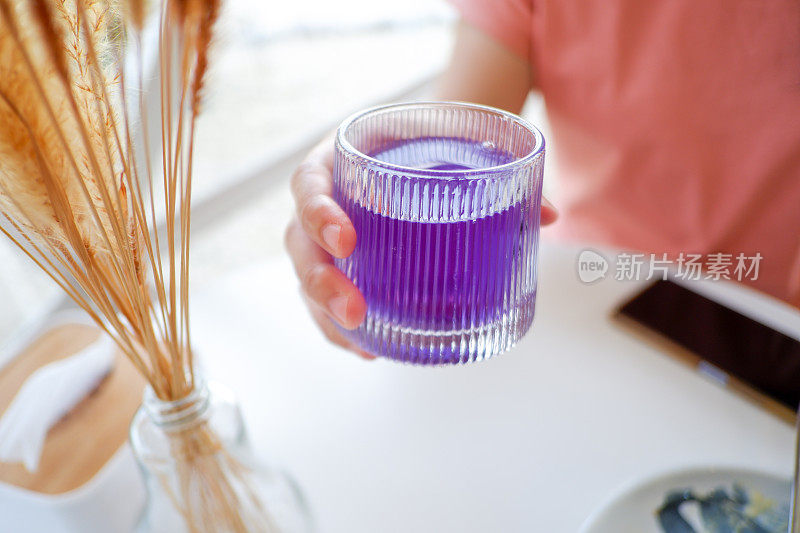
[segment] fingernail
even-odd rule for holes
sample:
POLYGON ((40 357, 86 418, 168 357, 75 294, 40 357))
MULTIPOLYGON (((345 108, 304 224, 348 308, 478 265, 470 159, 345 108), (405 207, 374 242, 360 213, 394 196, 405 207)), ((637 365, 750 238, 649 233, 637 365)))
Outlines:
POLYGON ((339 239, 341 231, 341 226, 334 224, 328 224, 323 228, 322 232, 322 236, 324 241, 328 246, 332 250, 337 250, 339 245, 339 239))
POLYGON ((366 360, 372 360, 376 359, 376 356, 365 351, 359 351, 359 356, 366 360))
POLYGON ((339 323, 344 326, 347 319, 347 307, 349 298, 346 296, 337 296, 330 299, 328 303, 328 308, 339 323))

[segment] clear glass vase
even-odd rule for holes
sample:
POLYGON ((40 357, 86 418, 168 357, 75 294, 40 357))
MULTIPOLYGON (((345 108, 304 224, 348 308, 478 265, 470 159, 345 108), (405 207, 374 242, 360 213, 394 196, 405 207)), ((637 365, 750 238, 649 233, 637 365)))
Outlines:
POLYGON ((153 533, 248 532, 291 533, 312 531, 309 513, 296 484, 284 473, 267 468, 256 461, 251 451, 240 410, 231 392, 218 384, 208 385, 201 380, 189 395, 177 401, 161 401, 149 387, 145 393, 143 403, 132 421, 130 439, 135 455, 144 473, 148 499, 137 531, 153 533))

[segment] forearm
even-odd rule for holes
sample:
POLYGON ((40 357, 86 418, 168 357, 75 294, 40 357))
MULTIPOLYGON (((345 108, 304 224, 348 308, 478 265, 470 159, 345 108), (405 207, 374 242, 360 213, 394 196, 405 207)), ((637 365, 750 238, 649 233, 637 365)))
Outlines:
POLYGON ((500 108, 515 113, 520 113, 532 84, 531 70, 528 62, 510 51, 481 31, 461 21, 457 27, 456 40, 449 65, 439 77, 434 93, 435 99, 473 102, 500 108))

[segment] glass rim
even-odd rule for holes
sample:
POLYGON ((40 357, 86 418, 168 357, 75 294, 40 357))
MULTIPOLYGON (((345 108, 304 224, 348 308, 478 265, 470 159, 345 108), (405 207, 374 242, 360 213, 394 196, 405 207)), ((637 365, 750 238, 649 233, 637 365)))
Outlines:
POLYGON ((527 120, 517 115, 495 107, 467 102, 455 101, 420 101, 402 103, 384 104, 371 107, 352 114, 343 121, 337 129, 336 140, 343 150, 358 157, 375 166, 388 170, 392 170, 405 175, 412 175, 423 178, 466 177, 480 177, 492 173, 498 173, 524 166, 537 158, 545 150, 545 140, 541 131, 527 120), (437 169, 424 169, 389 163, 373 157, 355 148, 345 135, 347 128, 360 118, 379 112, 390 110, 401 111, 405 109, 424 108, 434 107, 456 107, 487 112, 511 120, 534 135, 535 143, 531 151, 523 156, 504 164, 472 169, 443 170, 437 169))

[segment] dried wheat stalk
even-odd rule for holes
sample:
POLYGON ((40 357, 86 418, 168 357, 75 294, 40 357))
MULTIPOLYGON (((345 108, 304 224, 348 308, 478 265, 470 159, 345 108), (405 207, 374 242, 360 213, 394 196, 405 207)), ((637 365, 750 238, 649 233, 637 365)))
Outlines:
MULTIPOLYGON (((214 23, 220 10, 219 0, 164 0, 159 13, 159 41, 161 132, 161 162, 150 161, 148 145, 138 161, 133 148, 137 130, 147 144, 141 51, 146 9, 143 0, 126 0, 122 10, 110 0, 0 0, 0 213, 3 219, 0 230, 30 257, 110 335, 141 372, 160 399, 170 401, 184 397, 194 388, 194 370, 188 312, 189 247, 191 223, 192 167, 196 120, 200 110, 214 23), (138 80, 125 80, 122 42, 133 43, 138 51, 138 80), (166 221, 160 233, 156 218, 162 210, 166 221), (138 109, 139 124, 131 123, 131 109, 138 109)), ((221 449, 218 439, 206 424, 172 436, 181 484, 173 499, 185 516, 189 531, 250 531, 255 520, 240 515, 243 508, 263 509, 252 491, 240 489, 246 472, 221 449)), ((260 526, 265 528, 269 521, 264 512, 260 526)))

